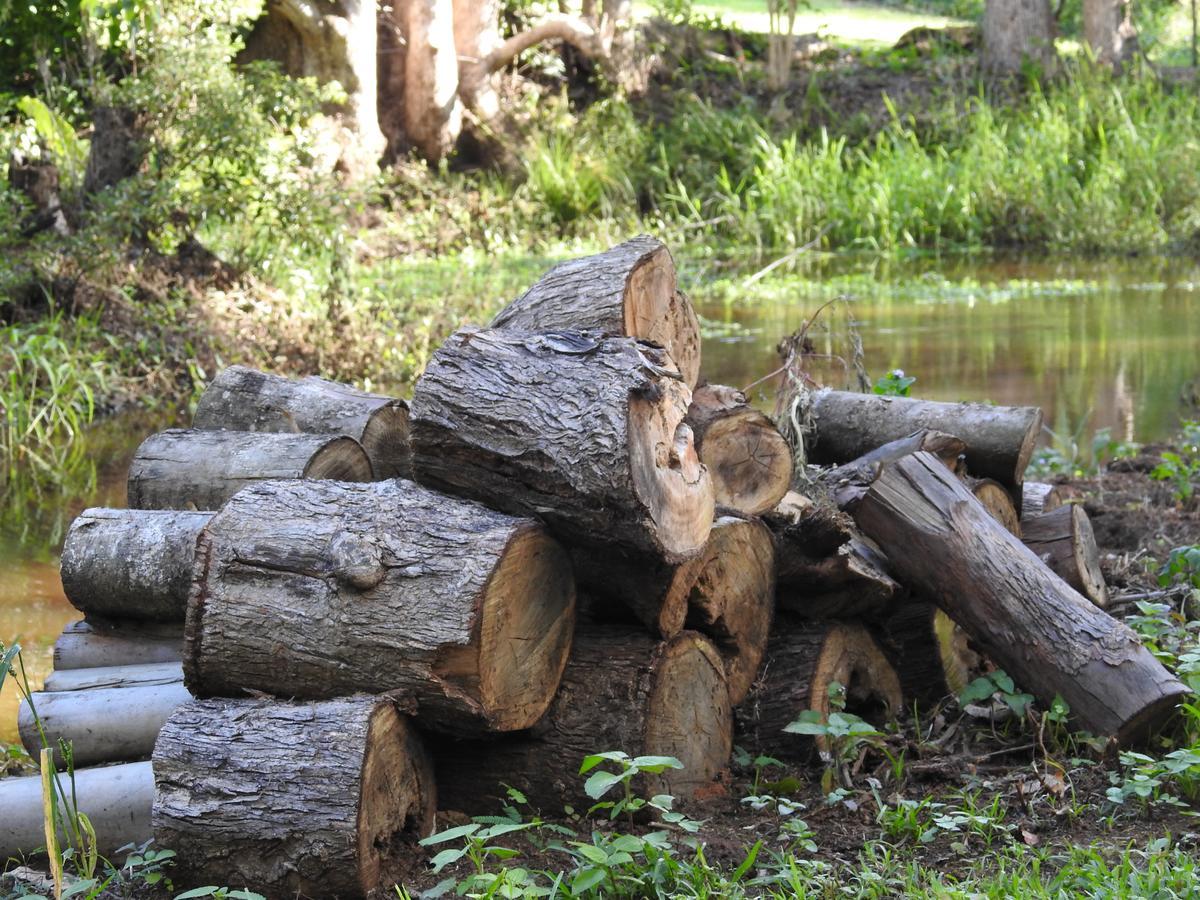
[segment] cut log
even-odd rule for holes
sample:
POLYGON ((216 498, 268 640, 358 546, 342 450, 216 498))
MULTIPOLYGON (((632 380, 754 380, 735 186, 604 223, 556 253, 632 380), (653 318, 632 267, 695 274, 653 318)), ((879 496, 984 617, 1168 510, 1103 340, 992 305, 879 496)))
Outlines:
POLYGON ((914 600, 900 605, 886 623, 887 642, 893 654, 906 701, 930 707, 948 697, 959 697, 970 681, 982 671, 982 657, 974 651, 965 633, 944 611, 929 603, 914 600))
MULTIPOLYGON (((97 851, 119 865, 124 861, 114 852, 128 844, 142 844, 151 837, 151 811, 154 795, 154 777, 149 760, 98 768, 79 768, 74 773, 74 798, 80 812, 87 816, 96 833, 97 851)), ((0 860, 29 855, 45 848, 41 780, 40 775, 0 780, 0 860)), ((58 781, 69 798, 72 780, 61 774, 58 781)), ((65 842, 66 836, 60 833, 60 840, 65 842)))
POLYGON ((738 732, 757 749, 783 758, 803 759, 826 748, 825 738, 792 734, 783 730, 806 710, 818 711, 826 720, 831 709, 830 687, 836 682, 844 689, 845 710, 879 727, 892 718, 902 706, 902 692, 897 674, 867 629, 857 624, 808 621, 781 612, 777 617, 760 676, 747 700, 737 710, 738 732))
POLYGON ((1047 704, 1061 694, 1081 728, 1124 744, 1143 739, 1169 717, 1186 690, 1144 647, 1134 632, 1084 599, 998 523, 934 455, 921 452, 886 465, 866 490, 846 492, 849 510, 861 528, 884 549, 898 578, 919 594, 938 604, 965 630, 977 646, 1025 688, 1047 704))
POLYGON ((811 409, 816 436, 810 445, 810 462, 826 464, 847 463, 884 444, 910 435, 922 429, 932 429, 955 435, 967 443, 966 455, 967 471, 976 476, 996 479, 1010 489, 1019 489, 1041 428, 1042 411, 1035 407, 1003 407, 974 403, 950 403, 838 391, 824 390, 814 394, 811 409))
POLYGON ((241 366, 230 366, 216 376, 202 395, 193 418, 194 429, 258 432, 303 433, 337 436, 346 435, 359 441, 370 459, 376 478, 411 477, 411 461, 408 440, 408 406, 403 400, 360 391, 346 385, 313 376, 295 380, 241 366))
POLYGON ((712 478, 716 506, 747 516, 760 515, 774 508, 788 491, 792 481, 793 466, 791 449, 768 416, 748 404, 745 395, 733 388, 720 385, 702 385, 694 391, 686 421, 693 431, 696 450, 712 478))
POLYGON ((904 437, 871 449, 853 461, 832 469, 820 477, 825 484, 834 485, 844 481, 871 480, 881 465, 922 450, 931 452, 938 456, 948 468, 960 475, 965 474, 964 461, 967 446, 965 442, 954 436, 937 430, 922 429, 904 437))
POLYGON ((53 662, 55 670, 89 669, 125 665, 133 665, 180 661, 182 657, 183 633, 182 623, 166 623, 102 620, 94 617, 68 624, 54 645, 53 662))
POLYGON ((415 390, 410 412, 415 471, 419 480, 518 515, 537 515, 573 544, 624 546, 633 552, 679 562, 698 554, 707 539, 714 511, 711 481, 694 450, 692 432, 683 420, 691 395, 668 356, 660 349, 626 338, 601 338, 592 333, 527 334, 508 330, 476 331, 466 329, 450 337, 435 354, 415 390))
POLYGON ((49 692, 81 691, 96 688, 116 688, 143 685, 164 685, 183 681, 181 662, 156 663, 52 671, 45 677, 42 690, 49 692))
POLYGON ((267 480, 300 479, 325 479, 350 482, 368 482, 374 478, 369 458, 354 438, 319 435, 205 431, 170 429, 151 436, 140 445, 131 463, 128 484, 128 502, 131 509, 184 509, 217 510, 243 487, 267 480))
POLYGON ((597 255, 565 261, 555 266, 522 295, 508 304, 494 319, 489 327, 531 332, 556 331, 588 331, 643 340, 667 349, 688 387, 695 387, 699 375, 701 354, 700 330, 697 316, 688 298, 677 290, 675 266, 668 248, 655 238, 643 234, 597 255))
POLYGON ((558 694, 543 720, 526 734, 509 736, 488 743, 444 741, 435 751, 441 808, 476 812, 505 797, 505 784, 523 791, 535 807, 552 814, 568 803, 585 810, 592 804, 582 790, 585 777, 578 774, 582 759, 591 753, 620 749, 632 755, 661 755, 679 758, 685 768, 647 777, 638 787, 646 796, 667 792, 684 804, 711 789, 714 777, 727 766, 732 747, 732 716, 721 658, 712 644, 696 632, 684 631, 669 641, 658 642, 644 633, 616 627, 580 629, 558 694))
POLYGON ((1073 588, 1100 608, 1106 608, 1108 601, 1107 588, 1100 564, 1099 552, 1090 520, 1083 508, 1075 503, 1053 509, 1042 515, 1030 517, 1022 522, 1022 542, 1036 555, 1073 588))
POLYGON ((357 485, 324 481, 267 482, 241 491, 215 516, 198 541, 196 578, 186 626, 184 677, 197 696, 239 696, 247 689, 296 698, 320 699, 360 692, 398 691, 413 696, 426 726, 437 730, 504 731, 526 728, 538 720, 552 699, 568 655, 574 623, 575 595, 569 556, 537 523, 491 511, 479 504, 441 495, 406 480, 357 485))
POLYGON ((1023 486, 1022 491, 1021 518, 1023 519, 1048 513, 1060 507, 1070 499, 1070 489, 1064 486, 1038 482, 1026 482, 1023 486))
POLYGON ((211 513, 164 510, 128 510, 95 508, 86 510, 74 520, 65 541, 61 559, 61 575, 64 592, 73 605, 87 614, 120 618, 183 621, 191 582, 196 537, 211 517, 211 513))
POLYGON ((1009 491, 1000 483, 992 479, 981 479, 965 476, 962 481, 988 513, 1008 531, 1018 538, 1022 537, 1022 526, 1016 506, 1009 491))
POLYGON ((31 708, 29 700, 23 700, 18 713, 18 729, 23 746, 35 760, 41 749, 43 732, 49 746, 55 747, 56 765, 63 766, 64 762, 58 748, 59 740, 72 743, 74 764, 83 767, 99 763, 131 761, 149 757, 160 729, 175 708, 191 698, 182 682, 162 684, 146 684, 61 692, 33 692, 31 708), (34 720, 33 709, 41 723, 34 720))
POLYGON ((314 703, 289 703, 265 700, 215 700, 189 703, 176 711, 162 731, 153 759, 156 788, 153 809, 154 836, 159 845, 176 850, 174 877, 177 884, 236 883, 273 897, 361 897, 388 893, 410 868, 417 841, 432 831, 437 803, 430 761, 417 733, 387 698, 357 697, 314 703))

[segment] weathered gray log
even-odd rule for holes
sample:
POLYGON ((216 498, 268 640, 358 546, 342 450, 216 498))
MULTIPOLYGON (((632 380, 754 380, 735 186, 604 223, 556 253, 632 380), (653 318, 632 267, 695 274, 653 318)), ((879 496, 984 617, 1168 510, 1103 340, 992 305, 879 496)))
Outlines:
POLYGON ((291 703, 258 699, 197 701, 179 708, 164 728, 154 753, 153 831, 158 844, 177 851, 172 877, 179 887, 210 883, 245 885, 271 898, 384 896, 411 868, 411 858, 420 852, 415 843, 432 830, 437 805, 431 764, 417 733, 387 698, 359 696, 316 703, 291 703))
POLYGON ((602 338, 594 333, 563 332, 537 335, 507 330, 476 331, 468 329, 455 333, 439 348, 416 386, 410 411, 415 475, 423 482, 519 515, 538 515, 573 544, 616 546, 677 562, 698 554, 708 536, 714 510, 711 480, 695 453, 691 429, 683 422, 691 395, 665 351, 627 338, 602 338))
POLYGON ((67 624, 54 646, 53 663, 55 670, 83 669, 180 661, 182 657, 183 629, 181 622, 164 623, 122 620, 105 620, 94 617, 67 624))
POLYGON ((34 692, 31 699, 23 701, 18 712, 18 728, 22 744, 32 757, 37 758, 42 746, 42 733, 54 749, 57 765, 64 765, 58 746, 61 739, 72 743, 74 764, 82 767, 100 763, 131 761, 149 757, 160 729, 175 708, 191 698, 181 681, 163 684, 147 684, 57 692, 34 692), (40 730, 33 714, 34 708, 40 721, 40 730))
POLYGON ((321 699, 363 691, 399 691, 413 696, 425 727, 440 730, 515 730, 534 724, 551 701, 568 654, 574 625, 575 593, 569 557, 538 523, 494 512, 476 503, 442 495, 408 481, 397 479, 361 485, 322 481, 262 483, 241 491, 215 516, 198 541, 196 577, 186 625, 184 677, 197 696, 239 696, 247 689, 289 697, 321 699))
POLYGON ((922 429, 931 429, 954 435, 966 442, 966 460, 968 471, 975 476, 995 479, 1018 493, 1041 427, 1042 413, 1037 407, 1004 407, 975 403, 947 403, 909 398, 824 390, 813 395, 811 407, 815 436, 809 447, 809 462, 825 464, 847 463, 884 444, 910 435, 922 429))
POLYGON ((1022 499, 1020 514, 1022 519, 1046 514, 1060 507, 1070 499, 1070 489, 1065 486, 1040 482, 1026 482, 1022 487, 1022 499))
POLYGON ((1021 537, 1024 544, 1072 587, 1100 608, 1105 608, 1108 603, 1107 586, 1101 569, 1099 552, 1090 520, 1082 506, 1075 504, 1055 507, 1049 512, 1023 520, 1021 537))
POLYGON ((595 752, 620 749, 632 755, 661 755, 677 757, 686 767, 647 777, 638 787, 648 795, 667 792, 683 803, 704 795, 718 773, 727 766, 732 747, 732 717, 721 659, 710 641, 687 630, 662 643, 639 631, 610 626, 581 629, 557 696, 544 718, 529 732, 484 743, 444 741, 435 749, 441 808, 477 812, 505 797, 504 783, 520 789, 543 813, 557 813, 566 802, 586 810, 591 803, 582 790, 585 777, 578 774, 583 757, 595 752))
POLYGON ((777 617, 758 682, 736 712, 739 735, 757 749, 786 758, 801 758, 826 749, 826 740, 789 733, 783 729, 807 710, 817 711, 826 720, 831 710, 830 686, 836 682, 844 691, 845 710, 881 727, 901 709, 902 693, 897 674, 871 635, 859 624, 809 621, 781 612, 777 617))
POLYGON ((609 336, 633 337, 659 345, 669 352, 689 388, 696 385, 700 369, 701 349, 699 321, 688 298, 677 290, 675 265, 666 246, 651 236, 641 235, 597 255, 561 262, 496 316, 489 327, 531 332, 548 331, 593 331, 609 336))
POLYGON ((958 698, 973 678, 982 671, 983 658, 972 648, 966 635, 945 612, 932 604, 917 599, 899 605, 885 625, 888 645, 893 654, 906 701, 915 702, 927 708, 949 697, 958 698))
POLYGON ((119 618, 182 621, 186 613, 196 538, 212 513, 165 510, 135 510, 92 508, 85 511, 73 521, 64 544, 61 560, 61 575, 64 592, 73 605, 87 614, 119 618))
POLYGON ((945 432, 928 429, 921 429, 911 434, 869 450, 856 459, 829 470, 822 475, 821 479, 825 484, 833 485, 850 480, 870 480, 881 465, 922 450, 934 453, 952 470, 961 475, 966 473, 958 471, 968 445, 961 439, 945 432))
POLYGON ((769 417, 749 405, 744 394, 732 387, 705 384, 694 390, 686 421, 693 431, 696 451, 711 475, 716 506, 744 515, 760 515, 774 508, 788 491, 792 480, 793 466, 791 449, 769 417))
MULTIPOLYGON (((128 844, 142 844, 151 837, 151 811, 154 795, 154 777, 149 760, 97 768, 79 768, 74 773, 74 798, 80 812, 86 815, 95 831, 98 851, 119 866, 125 861, 113 855, 115 851, 128 844)), ((0 779, 0 860, 33 854, 45 848, 41 780, 40 775, 0 779)), ((59 775, 59 783, 69 797, 72 781, 65 775, 59 775)), ((67 837, 60 833, 60 842, 67 837)))
POLYGON ((922 452, 885 465, 873 483, 843 492, 842 500, 860 527, 884 549, 898 579, 945 610, 990 658, 1046 704, 1061 694, 1081 727, 1124 744, 1142 739, 1169 717, 1186 689, 1144 647, 1134 632, 1084 599, 996 521, 934 455, 922 452))
POLYGON ((375 478, 411 477, 411 457, 408 441, 408 406, 403 400, 361 391, 346 385, 313 376, 291 379, 241 366, 230 366, 217 375, 202 394, 193 419, 195 429, 259 432, 304 433, 354 437, 360 442, 371 461, 375 478))
POLYGON ((116 688, 143 685, 164 685, 183 681, 182 666, 180 662, 165 662, 92 668, 72 669, 50 672, 44 680, 43 690, 50 692, 81 691, 96 688, 116 688))
POLYGON ((241 488, 266 480, 297 479, 325 479, 350 482, 366 482, 374 479, 371 463, 361 445, 354 438, 322 435, 208 431, 169 429, 147 438, 136 452, 129 469, 128 502, 131 509, 184 509, 217 510, 241 488))

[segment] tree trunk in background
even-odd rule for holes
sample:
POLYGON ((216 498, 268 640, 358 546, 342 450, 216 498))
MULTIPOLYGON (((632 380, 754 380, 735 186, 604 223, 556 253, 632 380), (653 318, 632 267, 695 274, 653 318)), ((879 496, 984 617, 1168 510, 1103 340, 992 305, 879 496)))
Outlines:
POLYGON ((459 66, 459 96, 466 107, 484 121, 495 118, 501 109, 494 70, 484 67, 483 63, 502 43, 499 28, 500 4, 497 0, 453 0, 453 31, 459 66))
POLYGON ((407 141, 427 159, 434 161, 441 159, 452 149, 462 127, 462 105, 458 97, 458 62, 454 39, 453 5, 449 0, 406 0, 405 30, 407 42, 404 77, 403 118, 407 141))
POLYGON ((1130 18, 1125 0, 1083 0, 1082 14, 1084 38, 1098 64, 1118 70, 1126 64, 1135 52, 1137 35, 1130 18))
POLYGON ((982 28, 984 43, 982 64, 986 73, 995 76, 1012 76, 1021 74, 1026 64, 1035 67, 1042 78, 1054 75, 1057 59, 1054 47, 1055 26, 1049 0, 987 0, 984 13, 982 28))

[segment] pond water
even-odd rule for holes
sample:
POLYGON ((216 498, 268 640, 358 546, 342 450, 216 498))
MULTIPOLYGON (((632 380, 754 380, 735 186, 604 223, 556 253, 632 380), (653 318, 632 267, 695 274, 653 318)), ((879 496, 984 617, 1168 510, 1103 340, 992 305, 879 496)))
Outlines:
MULTIPOLYGON (((861 336, 866 364, 873 378, 897 367, 917 378, 913 394, 930 398, 986 400, 1002 404, 1037 404, 1045 408, 1048 430, 1043 439, 1070 454, 1072 441, 1086 448, 1095 429, 1110 428, 1115 439, 1147 442, 1168 439, 1182 418, 1200 416, 1194 404, 1200 400, 1200 264, 1187 260, 1045 261, 979 259, 891 261, 842 257, 832 261, 814 260, 785 272, 782 267, 748 285, 758 266, 704 259, 680 259, 681 279, 705 320, 704 369, 709 380, 745 387, 777 367, 775 347, 781 337, 795 331, 826 301, 843 298, 816 317, 809 332, 819 352, 848 359, 852 329, 861 336)), ((140 440, 154 428, 169 425, 169 417, 136 415, 108 421, 92 440, 102 449, 98 477, 57 497, 42 498, 37 518, 23 536, 0 543, 0 641, 21 640, 31 683, 36 687, 50 666, 52 644, 64 625, 78 616, 63 597, 56 570, 61 524, 87 505, 123 505, 125 466, 140 440)), ((16 693, 11 684, 0 690, 0 741, 15 740, 16 693)), ((830 384, 846 381, 840 362, 817 365, 830 384)), ((769 384, 754 390, 755 402, 771 404, 769 384)))

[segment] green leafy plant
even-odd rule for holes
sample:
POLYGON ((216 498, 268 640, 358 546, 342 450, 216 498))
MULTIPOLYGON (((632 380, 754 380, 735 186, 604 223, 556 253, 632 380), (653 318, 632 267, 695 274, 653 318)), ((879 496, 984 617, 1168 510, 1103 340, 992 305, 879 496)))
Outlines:
POLYGON ((175 900, 196 900, 196 898, 214 898, 214 900, 267 900, 264 896, 247 889, 231 889, 225 886, 208 885, 192 889, 175 896, 175 900))
POLYGON ((599 801, 588 811, 608 810, 610 819, 615 819, 623 813, 632 820, 634 814, 648 806, 654 806, 658 797, 647 800, 635 795, 633 780, 640 774, 659 774, 669 769, 683 769, 683 764, 675 757, 655 756, 631 757, 622 751, 608 751, 585 757, 578 772, 582 775, 592 772, 584 785, 584 790, 591 799, 599 801), (618 786, 623 794, 617 801, 600 801, 601 798, 618 786), (605 764, 615 767, 615 771, 599 767, 605 764))
POLYGON ((1034 700, 1033 696, 1017 689, 1011 677, 1005 671, 997 669, 975 679, 964 688, 958 699, 961 706, 989 701, 998 701, 1008 708, 1017 719, 1023 721, 1030 705, 1034 700))
POLYGON ((856 760, 865 748, 881 746, 882 733, 859 716, 845 712, 845 688, 839 682, 831 682, 828 688, 830 711, 826 717, 818 710, 804 710, 796 720, 784 727, 785 732, 812 736, 821 739, 820 755, 826 766, 822 782, 823 789, 828 793, 833 790, 835 779, 840 779, 844 788, 852 787, 847 767, 856 760))
POLYGON ((876 381, 873 387, 873 393, 877 395, 909 397, 911 393, 911 387, 916 381, 916 376, 906 376, 903 370, 895 369, 887 373, 876 381))

